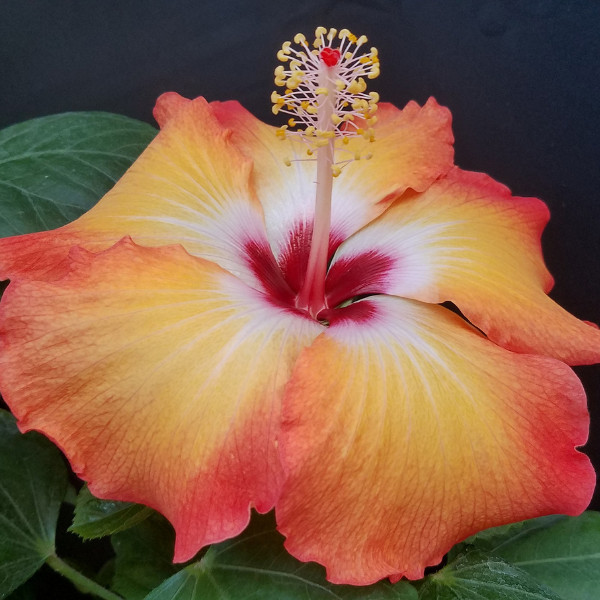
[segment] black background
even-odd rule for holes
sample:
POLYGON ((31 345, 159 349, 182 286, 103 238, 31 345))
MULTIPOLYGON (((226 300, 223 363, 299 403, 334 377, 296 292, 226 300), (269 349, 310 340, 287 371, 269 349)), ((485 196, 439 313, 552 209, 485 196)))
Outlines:
MULTIPOLYGON (((545 257, 556 282, 552 297, 578 317, 600 323, 600 2, 596 0, 366 0, 359 2, 324 0, 263 2, 250 0, 0 0, 0 128, 36 116, 72 110, 105 110, 152 122, 151 111, 158 94, 172 89, 188 97, 203 95, 209 100, 237 99, 261 119, 280 125, 270 112, 270 98, 276 50, 299 30, 309 36, 317 25, 346 27, 358 34, 364 33, 379 50, 383 70, 375 86, 383 100, 402 106, 412 98, 422 103, 431 95, 453 112, 457 164, 465 169, 485 172, 509 186, 515 194, 540 197, 548 203, 553 217, 543 237, 545 257)), ((591 440, 586 449, 600 470, 600 367, 576 368, 586 387, 592 419, 591 440)), ((600 493, 591 507, 600 509, 600 493)))

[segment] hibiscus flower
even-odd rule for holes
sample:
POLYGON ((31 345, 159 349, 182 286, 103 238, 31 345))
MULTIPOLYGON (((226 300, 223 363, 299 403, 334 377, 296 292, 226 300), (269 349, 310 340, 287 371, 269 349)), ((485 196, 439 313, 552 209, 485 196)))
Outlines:
POLYGON ((293 556, 324 564, 333 583, 367 584, 382 578, 421 578, 426 565, 436 565, 454 544, 481 529, 547 514, 580 514, 590 500, 596 478, 588 458, 575 449, 587 441, 588 419, 584 390, 569 366, 600 361, 600 331, 565 312, 547 296, 553 282, 542 261, 540 238, 549 213, 540 200, 516 197, 489 177, 454 168, 449 111, 430 99, 422 108, 412 101, 402 111, 367 93, 365 79, 380 71, 376 49, 360 54, 363 38, 318 28, 313 52, 301 35, 297 51, 287 42, 278 55, 290 68, 276 70, 276 81, 289 91, 273 94, 274 112, 292 112, 289 125, 276 129, 257 120, 236 102, 212 103, 168 93, 159 98, 154 112, 162 131, 110 192, 88 214, 58 230, 0 240, 0 278, 11 280, 0 305, 0 390, 24 430, 40 430, 62 448, 75 471, 97 496, 146 504, 166 515, 176 529, 175 561, 187 561, 204 545, 238 535, 248 523, 252 506, 262 513, 275 507, 279 527, 293 556), (438 304, 450 301, 465 318, 438 304))

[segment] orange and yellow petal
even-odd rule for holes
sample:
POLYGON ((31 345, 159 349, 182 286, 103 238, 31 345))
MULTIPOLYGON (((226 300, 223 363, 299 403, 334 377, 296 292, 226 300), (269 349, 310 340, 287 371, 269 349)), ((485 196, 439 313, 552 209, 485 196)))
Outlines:
POLYGON ((158 99, 153 111, 153 115, 160 128, 164 128, 168 121, 174 118, 187 107, 191 100, 186 98, 175 92, 164 92, 158 99))
MULTIPOLYGON (((361 137, 353 139, 344 147, 349 151, 339 155, 339 160, 346 160, 359 151, 364 156, 371 151, 373 159, 356 161, 346 165, 333 184, 330 246, 332 251, 345 239, 383 212, 393 198, 410 188, 422 191, 451 168, 453 163, 451 113, 431 99, 422 108, 412 101, 402 111, 388 104, 380 104, 377 114, 380 121, 374 126, 376 142, 371 144, 361 137)), ((253 182, 265 213, 267 232, 271 245, 288 281, 298 290, 302 284, 312 231, 316 185, 316 164, 307 153, 307 145, 291 139, 282 140, 276 136, 277 129, 258 120, 236 102, 213 103, 215 113, 222 124, 233 131, 232 140, 243 152, 254 160, 253 182), (283 163, 287 159, 292 160, 290 168, 283 163)))
POLYGON ((74 244, 95 252, 107 249, 127 234, 136 242, 145 246, 180 244, 192 254, 215 262, 256 287, 256 278, 248 259, 247 246, 268 249, 261 206, 255 196, 249 181, 253 162, 230 142, 230 133, 219 124, 210 105, 203 98, 187 101, 175 94, 166 94, 158 99, 156 111, 163 124, 163 129, 116 185, 90 211, 74 222, 58 230, 0 240, 0 279, 46 277, 50 271, 64 272, 60 265, 74 244))
POLYGON ((75 472, 88 482, 93 493, 101 497, 147 504, 166 515, 177 531, 175 561, 187 561, 204 545, 236 535, 248 524, 251 505, 263 512, 273 508, 283 481, 277 446, 282 391, 298 354, 323 328, 318 324, 267 302, 263 296, 215 264, 189 255, 180 247, 144 248, 126 240, 98 255, 79 249, 72 250, 70 273, 59 282, 19 281, 8 286, 0 312, 0 391, 24 430, 38 429, 57 443, 65 452, 75 472))
POLYGON ((438 564, 452 546, 478 530, 551 513, 578 514, 589 504, 596 478, 588 458, 574 449, 587 441, 588 421, 585 395, 579 380, 568 366, 551 358, 513 353, 496 346, 446 308, 381 295, 330 313, 331 326, 301 353, 285 393, 280 447, 287 480, 276 509, 280 531, 287 537, 286 548, 299 559, 325 564, 330 582, 364 585, 385 577, 418 579, 426 566, 438 564))
POLYGON ((434 303, 452 301, 472 323, 485 332, 491 340, 512 351, 546 355, 571 364, 588 364, 600 361, 600 330, 572 316, 547 296, 553 282, 543 262, 540 237, 549 217, 548 208, 538 199, 513 197, 508 189, 484 174, 465 172, 456 168, 423 193, 408 193, 396 202, 378 219, 359 232, 340 247, 328 276, 329 297, 332 305, 345 300, 344 296, 378 292, 434 303), (369 263, 369 278, 359 277, 369 263))

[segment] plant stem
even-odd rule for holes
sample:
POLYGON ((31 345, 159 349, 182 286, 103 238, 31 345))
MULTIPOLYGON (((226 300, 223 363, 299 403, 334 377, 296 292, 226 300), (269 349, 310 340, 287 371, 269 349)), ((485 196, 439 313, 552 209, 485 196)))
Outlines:
POLYGON ((66 563, 55 554, 51 554, 46 560, 46 563, 54 570, 68 579, 80 590, 85 593, 92 594, 105 600, 124 600, 121 596, 113 593, 108 590, 87 577, 66 563))
MULTIPOLYGON (((312 238, 306 274, 304 284, 297 301, 297 307, 306 310, 315 318, 325 306, 325 280, 327 269, 330 230, 333 177, 332 166, 334 162, 334 140, 329 140, 326 146, 318 148, 317 155, 317 174, 315 207, 312 238)), ((328 94, 323 96, 318 108, 319 128, 323 131, 333 131, 334 127, 331 118, 335 110, 336 102, 336 94, 335 79, 336 67, 328 67, 323 65, 319 74, 319 86, 328 90, 328 94)))

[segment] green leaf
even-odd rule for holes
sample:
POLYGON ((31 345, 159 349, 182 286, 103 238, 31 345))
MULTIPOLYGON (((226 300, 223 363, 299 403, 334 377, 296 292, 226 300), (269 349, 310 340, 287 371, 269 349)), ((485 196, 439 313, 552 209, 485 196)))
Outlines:
POLYGON ((114 566, 115 572, 111 589, 121 595, 128 600, 142 600, 150 591, 177 572, 182 566, 172 564, 175 535, 173 529, 166 519, 157 513, 153 513, 149 518, 132 528, 113 535, 111 539, 116 555, 114 566))
POLYGON ((474 551, 465 555, 461 555, 458 559, 435 574, 427 577, 419 591, 418 600, 565 600, 519 569, 499 558, 489 556, 478 551, 474 551))
POLYGON ((558 516, 530 521, 520 533, 493 545, 489 551, 519 567, 568 600, 598 600, 600 596, 600 512, 589 511, 578 517, 558 516))
POLYGON ((4 598, 33 575, 54 551, 55 531, 60 505, 67 488, 67 471, 60 452, 49 440, 34 432, 23 435, 18 431, 14 417, 6 411, 0 411, 0 599, 4 598))
POLYGON ((86 539, 102 537, 128 529, 148 518, 154 512, 150 508, 132 503, 97 499, 85 485, 78 494, 75 506, 75 516, 69 531, 76 533, 86 539))
POLYGON ((472 549, 477 549, 488 553, 492 552, 499 546, 507 543, 514 539, 518 539, 529 532, 544 529, 565 518, 563 515, 553 515, 509 524, 484 530, 470 537, 453 547, 448 555, 448 560, 452 561, 455 557, 472 549))
POLYGON ((212 546, 201 560, 189 566, 168 580, 147 596, 146 600, 353 600, 417 600, 417 591, 404 580, 394 585, 387 582, 381 582, 375 585, 363 587, 341 586, 326 582, 324 569, 315 563, 302 563, 288 554, 283 547, 283 538, 276 530, 273 515, 254 516, 250 525, 240 537, 212 546))
POLYGON ((0 237, 53 229, 72 221, 88 210, 109 190, 156 135, 156 130, 149 125, 123 116, 97 112, 60 114, 31 120, 0 130, 0 237))

